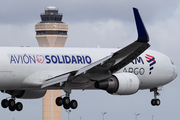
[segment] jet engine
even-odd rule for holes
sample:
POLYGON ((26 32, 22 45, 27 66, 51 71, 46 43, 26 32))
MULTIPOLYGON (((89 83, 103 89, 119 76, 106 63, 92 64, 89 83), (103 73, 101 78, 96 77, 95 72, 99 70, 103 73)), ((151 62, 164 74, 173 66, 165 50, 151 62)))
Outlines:
POLYGON ((116 73, 114 74, 108 79, 100 81, 96 81, 94 84, 95 88, 100 89, 106 90, 107 92, 111 94, 124 95, 128 95, 136 93, 138 91, 140 82, 138 78, 135 74, 129 73, 116 73))
POLYGON ((5 90, 4 92, 9 94, 17 98, 24 99, 32 99, 41 98, 45 95, 46 91, 47 90, 5 90))

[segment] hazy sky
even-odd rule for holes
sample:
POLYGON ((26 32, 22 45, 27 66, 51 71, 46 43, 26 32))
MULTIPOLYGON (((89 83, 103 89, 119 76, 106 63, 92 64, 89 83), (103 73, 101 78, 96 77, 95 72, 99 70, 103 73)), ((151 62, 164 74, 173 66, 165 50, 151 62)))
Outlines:
MULTIPOLYGON (((8 0, 0 0, 0 30, 1 42, 0 46, 38 46, 35 36, 35 26, 40 20, 40 14, 43 13, 47 6, 56 6, 63 15, 63 21, 69 25, 68 38, 65 47, 97 47, 97 45, 104 48, 105 47, 112 48, 123 47, 137 39, 137 35, 132 8, 133 7, 137 7, 140 13, 149 34, 150 38, 151 49, 159 51, 170 57, 178 68, 179 69, 180 65, 179 61, 180 61, 179 53, 180 49, 180 0, 160 0, 156 1, 148 0, 111 0, 53 0, 28 0, 30 1, 18 0, 14 1, 8 0)), ((150 93, 149 90, 140 91, 133 95, 127 96, 114 96, 109 94, 104 91, 72 91, 71 98, 77 100, 79 104, 78 108, 70 113, 70 120, 80 120, 80 116, 84 120, 102 120, 102 112, 108 112, 105 116, 105 120, 131 120, 135 119, 135 113, 140 113, 137 120, 151 120, 153 115, 155 120, 169 120, 171 119, 176 120, 180 119, 180 84, 179 77, 176 80, 165 86, 163 91, 160 91, 161 96, 157 97, 161 100, 161 105, 158 107, 152 107, 150 102, 153 97, 153 93, 150 93)), ((11 112, 7 109, 0 108, 0 119, 7 120, 11 120, 13 117, 16 120, 42 120, 42 99, 36 100, 16 100, 22 102, 25 108, 20 112, 11 112)), ((62 107, 62 120, 68 120, 68 115, 62 107)), ((0 93, 0 100, 11 96, 0 93)))

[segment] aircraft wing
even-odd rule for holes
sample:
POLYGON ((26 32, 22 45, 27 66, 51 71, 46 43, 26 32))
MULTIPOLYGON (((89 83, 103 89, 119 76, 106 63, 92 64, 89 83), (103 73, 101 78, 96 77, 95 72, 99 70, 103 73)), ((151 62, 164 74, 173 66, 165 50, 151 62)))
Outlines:
MULTIPOLYGON (((67 81, 71 81, 74 85, 77 84, 78 88, 80 85, 78 84, 89 84, 89 81, 103 80, 111 76, 111 75, 119 70, 128 64, 136 58, 147 49, 150 45, 148 44, 149 40, 149 37, 145 27, 139 14, 138 9, 134 8, 133 8, 136 25, 138 33, 138 39, 134 42, 127 46, 119 50, 112 54, 101 59, 76 71, 73 71, 69 73, 58 76, 55 77, 50 79, 43 83, 42 88, 46 88, 55 85, 60 86, 67 81)), ((64 86, 66 86, 65 83, 64 86)))

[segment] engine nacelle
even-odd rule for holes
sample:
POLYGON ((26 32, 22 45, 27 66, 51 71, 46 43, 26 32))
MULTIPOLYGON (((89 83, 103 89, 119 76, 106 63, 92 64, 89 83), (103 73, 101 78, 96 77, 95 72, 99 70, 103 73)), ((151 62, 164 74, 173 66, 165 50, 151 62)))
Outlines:
POLYGON ((138 91, 140 82, 138 78, 135 74, 129 73, 114 73, 112 77, 106 80, 98 81, 97 80, 94 84, 95 88, 106 90, 107 92, 111 94, 124 95, 128 95, 136 93, 138 91))
POLYGON ((24 99, 34 99, 41 98, 46 94, 46 90, 6 90, 5 93, 7 93, 17 98, 24 99))

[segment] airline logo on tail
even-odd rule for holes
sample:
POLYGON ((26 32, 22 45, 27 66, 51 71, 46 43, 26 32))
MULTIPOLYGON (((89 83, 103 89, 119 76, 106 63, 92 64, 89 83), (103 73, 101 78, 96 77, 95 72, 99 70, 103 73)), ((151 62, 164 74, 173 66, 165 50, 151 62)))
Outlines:
POLYGON ((156 64, 156 60, 155 60, 154 56, 153 56, 146 54, 145 59, 146 57, 147 62, 151 64, 149 64, 150 68, 149 71, 150 69, 149 74, 151 74, 151 72, 154 68, 153 65, 156 64))

